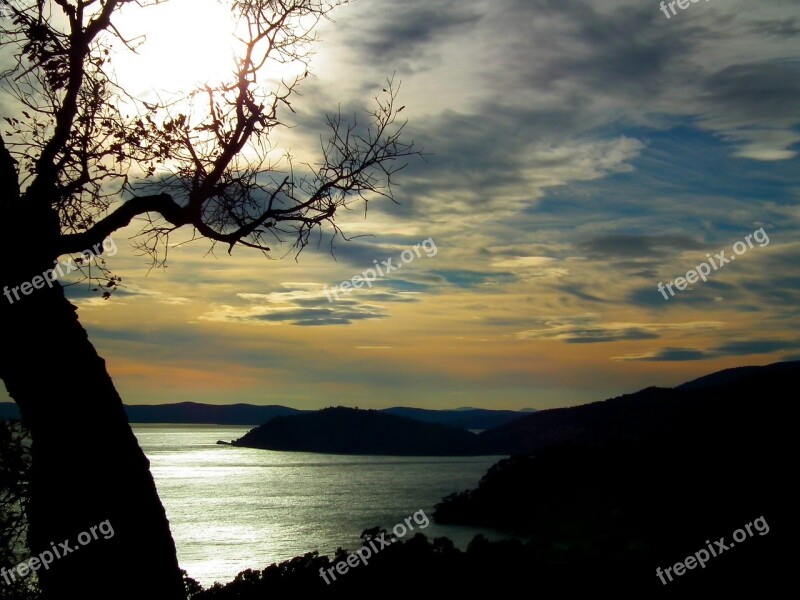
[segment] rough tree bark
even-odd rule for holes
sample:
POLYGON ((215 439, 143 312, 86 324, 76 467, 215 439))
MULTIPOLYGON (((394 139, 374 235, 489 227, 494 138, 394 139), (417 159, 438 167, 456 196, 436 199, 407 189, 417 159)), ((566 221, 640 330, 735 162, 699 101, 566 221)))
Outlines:
MULTIPOLYGON (((128 423, 121 400, 105 367, 77 318, 76 309, 65 297, 62 287, 56 282, 51 290, 46 286, 11 303, 4 294, 0 299, 0 323, 4 344, 0 375, 31 432, 33 461, 29 539, 33 556, 61 545, 65 540, 76 549, 37 573, 48 598, 184 598, 182 580, 168 523, 144 455, 128 423), (107 520, 115 533, 109 540, 101 534, 82 547, 76 537, 107 520)), ((0 146, 0 255, 6 258, 0 278, 0 288, 19 286, 54 266, 53 241, 58 234, 58 220, 50 208, 40 210, 42 214, 30 214, 17 203, 16 174, 11 180, 9 157, 0 146), (37 223, 38 234, 32 238, 25 224, 37 223)))

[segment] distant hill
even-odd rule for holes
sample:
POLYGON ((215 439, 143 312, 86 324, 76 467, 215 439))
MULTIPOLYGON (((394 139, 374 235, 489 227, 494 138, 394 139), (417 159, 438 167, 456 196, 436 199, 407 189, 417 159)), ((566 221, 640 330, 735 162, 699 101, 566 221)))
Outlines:
POLYGON ((573 443, 596 445, 641 440, 671 440, 679 430, 682 436, 702 437, 710 430, 715 430, 727 424, 741 426, 743 420, 759 416, 765 402, 783 398, 787 409, 794 404, 793 396, 788 395, 800 377, 800 360, 759 367, 749 367, 718 372, 673 388, 650 387, 635 393, 575 407, 539 411, 483 433, 479 437, 487 450, 499 454, 520 454, 531 453, 556 444, 573 443), (781 388, 780 381, 791 387, 781 388))
POLYGON ((409 456, 457 456, 482 454, 476 435, 456 428, 434 423, 426 423, 378 411, 336 407, 299 415, 279 417, 249 432, 243 437, 233 442, 235 446, 275 450, 315 452, 341 454, 398 455, 409 456))
POLYGON ((753 378, 758 378, 763 379, 770 376, 780 376, 786 373, 796 372, 800 363, 800 361, 787 361, 764 366, 750 366, 733 368, 720 371, 699 378, 683 384, 675 388, 684 390, 691 389, 697 389, 749 381, 753 378))
POLYGON ((304 411, 278 405, 261 406, 248 404, 216 405, 187 402, 175 404, 151 405, 126 405, 125 409, 130 423, 161 423, 194 424, 247 425, 257 425, 265 423, 276 417, 303 413, 304 411))
POLYGON ((379 411, 385 413, 413 419, 424 422, 442 424, 468 430, 485 430, 497 427, 521 418, 530 413, 520 411, 496 410, 469 408, 460 408, 452 410, 435 410, 401 407, 393 407, 379 411))
MULTIPOLYGON (((154 405, 124 405, 129 422, 134 423, 195 424, 248 425, 253 426, 267 422, 274 417, 302 413, 303 411, 279 405, 263 406, 246 404, 218 405, 186 402, 182 403, 154 405)), ((20 419, 19 411, 15 403, 0 403, 0 419, 20 419)))
MULTIPOLYGON (((278 416, 285 416, 310 412, 279 405, 266 406, 247 404, 218 405, 184 402, 184 403, 152 405, 126 405, 125 410, 131 423, 219 424, 224 425, 261 425, 278 416)), ((503 410, 475 409, 434 410, 400 407, 394 407, 378 411, 424 422, 441 424, 468 430, 486 430, 502 425, 524 416, 529 413, 503 410)), ((19 412, 15 403, 0 403, 0 418, 19 419, 19 412)))

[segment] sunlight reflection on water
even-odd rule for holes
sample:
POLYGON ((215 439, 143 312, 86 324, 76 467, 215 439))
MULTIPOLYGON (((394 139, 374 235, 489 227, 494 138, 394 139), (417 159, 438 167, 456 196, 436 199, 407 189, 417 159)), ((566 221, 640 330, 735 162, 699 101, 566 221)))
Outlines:
MULTIPOLYGON (((240 438, 249 427, 226 426, 134 424, 133 428, 150 462, 157 486, 169 517, 182 568, 205 586, 217 581, 226 582, 246 568, 256 569, 315 550, 331 555, 338 546, 354 549, 360 544, 359 535, 364 529, 378 525, 389 528, 421 508, 431 518, 434 504, 448 493, 474 487, 489 467, 501 457, 395 457, 349 456, 266 451, 216 445, 216 441, 240 438)), ((423 532, 429 537, 448 536, 462 549, 479 531, 491 538, 501 537, 486 530, 431 524, 423 532)))

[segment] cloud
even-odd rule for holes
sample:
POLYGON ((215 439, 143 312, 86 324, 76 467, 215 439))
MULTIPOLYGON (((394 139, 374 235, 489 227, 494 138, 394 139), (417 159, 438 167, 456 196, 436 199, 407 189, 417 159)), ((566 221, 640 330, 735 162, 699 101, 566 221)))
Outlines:
POLYGON ((647 353, 616 357, 612 360, 625 361, 654 362, 676 362, 706 360, 729 356, 743 356, 767 354, 772 354, 779 351, 788 350, 793 351, 800 348, 800 340, 752 340, 730 342, 708 349, 674 348, 665 348, 651 351, 647 353))
POLYGON ((461 288, 474 288, 482 286, 494 286, 502 284, 510 283, 516 280, 514 274, 506 272, 494 272, 476 271, 461 269, 451 269, 447 270, 434 270, 430 272, 430 275, 441 278, 443 283, 461 288))
POLYGON ((540 278, 557 279, 569 275, 569 269, 565 268, 559 259, 541 256, 517 256, 512 258, 507 258, 495 261, 492 265, 493 268, 507 269, 514 273, 517 278, 524 279, 536 279, 540 278))
POLYGON ((697 250, 703 250, 707 246, 687 236, 645 235, 618 233, 598 236, 580 244, 581 249, 585 251, 588 256, 595 258, 656 258, 665 256, 676 251, 697 250))
POLYGON ((393 2, 389 4, 377 2, 361 13, 361 18, 370 22, 368 26, 348 22, 345 26, 345 31, 350 34, 355 51, 370 56, 372 60, 382 65, 396 66, 399 62, 407 64, 411 59, 430 61, 438 43, 448 35, 463 34, 482 17, 461 0, 438 0, 434 3, 424 0, 405 0, 401 3, 393 2))
POLYGON ((679 331, 688 332, 713 331, 722 325, 718 322, 653 323, 633 323, 617 322, 603 323, 598 314, 582 314, 584 315, 546 317, 539 320, 538 324, 543 327, 518 332, 515 337, 522 339, 557 340, 572 344, 586 344, 659 339, 665 331, 679 331))
POLYGON ((598 296, 594 291, 588 291, 589 285, 579 282, 557 285, 558 290, 585 302, 596 303, 606 303, 610 301, 609 299, 598 296))
POLYGON ((244 302, 239 305, 218 305, 199 319, 205 321, 263 324, 273 324, 284 323, 299 326, 349 325, 359 321, 386 318, 389 313, 377 302, 416 302, 419 298, 412 292, 372 289, 365 288, 341 292, 339 299, 332 292, 329 302, 324 286, 320 284, 296 283, 287 283, 282 285, 289 291, 266 293, 240 293, 236 296, 244 302))
POLYGON ((750 24, 750 31, 758 35, 772 36, 780 38, 794 38, 800 35, 800 18, 792 16, 792 17, 773 19, 757 19, 750 24))
POLYGON ((65 286, 65 296, 80 307, 100 307, 107 306, 112 301, 120 303, 136 299, 150 299, 165 304, 184 304, 190 302, 186 298, 171 296, 157 290, 134 283, 127 280, 112 292, 111 298, 103 299, 104 284, 99 284, 88 281, 62 282, 65 286))
POLYGON ((636 355, 632 355, 621 357, 614 357, 613 360, 628 361, 667 362, 675 362, 696 361, 710 359, 713 355, 700 350, 681 348, 664 348, 648 354, 636 355))
POLYGON ((788 63, 753 62, 731 65, 707 77, 703 85, 703 98, 709 107, 701 122, 707 127, 722 133, 725 139, 736 143, 739 147, 736 156, 758 160, 786 160, 798 155, 791 147, 800 141, 800 133, 795 128, 800 122, 800 108, 796 101, 800 94, 800 65, 788 63))
POLYGON ((715 348, 714 352, 720 355, 733 355, 735 356, 757 354, 766 354, 775 352, 781 350, 796 350, 800 349, 800 341, 796 340, 759 340, 738 341, 726 343, 715 348))

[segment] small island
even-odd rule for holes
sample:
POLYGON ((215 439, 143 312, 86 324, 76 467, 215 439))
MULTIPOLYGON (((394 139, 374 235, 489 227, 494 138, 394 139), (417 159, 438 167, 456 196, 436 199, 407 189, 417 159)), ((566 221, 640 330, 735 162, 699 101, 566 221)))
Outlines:
POLYGON ((460 429, 440 424, 423 422, 377 411, 336 407, 323 409, 312 413, 278 417, 250 431, 243 437, 232 442, 233 446, 274 450, 314 452, 336 454, 415 456, 463 456, 493 454, 483 450, 477 435, 460 429))

